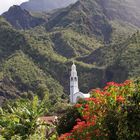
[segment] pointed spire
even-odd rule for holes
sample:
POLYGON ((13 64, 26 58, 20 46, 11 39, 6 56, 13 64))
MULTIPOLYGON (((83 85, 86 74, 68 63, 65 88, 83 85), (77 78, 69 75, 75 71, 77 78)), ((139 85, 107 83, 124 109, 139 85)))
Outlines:
POLYGON ((71 69, 75 71, 76 70, 76 66, 74 62, 74 59, 73 62, 71 69))
POLYGON ((73 61, 73 65, 75 65, 74 59, 73 61))

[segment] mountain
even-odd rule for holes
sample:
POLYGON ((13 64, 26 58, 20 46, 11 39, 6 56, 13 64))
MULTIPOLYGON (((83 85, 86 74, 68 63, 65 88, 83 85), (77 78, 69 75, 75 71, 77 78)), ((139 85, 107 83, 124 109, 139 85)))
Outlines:
MULTIPOLYGON (((42 97, 49 92, 50 97, 53 103, 59 97, 63 94, 69 92, 69 73, 71 64, 71 60, 66 58, 72 58, 84 55, 90 54, 90 51, 96 50, 98 48, 102 46, 96 39, 87 36, 81 35, 73 31, 69 30, 65 30, 54 32, 47 33, 44 27, 37 27, 31 30, 25 31, 18 31, 9 24, 1 17, 0 20, 0 78, 1 84, 0 89, 0 93, 1 99, 8 99, 20 97, 32 97, 34 93, 42 97), (59 47, 59 43, 61 43, 62 47, 66 47, 65 54, 59 47), (56 36, 60 34, 60 39, 56 36), (74 39, 73 35, 77 36, 74 39), (87 44, 86 40, 90 41, 87 44), (6 41, 4 40, 6 36, 6 41)), ((89 90, 92 87, 98 85, 97 81, 94 85, 91 84, 94 79, 90 79, 91 75, 92 75, 91 70, 94 73, 100 73, 100 80, 102 76, 102 70, 98 71, 92 70, 92 67, 86 66, 77 62, 78 67, 79 69, 79 73, 81 81, 86 81, 84 80, 90 81, 87 86, 84 82, 80 83, 80 87, 85 91, 89 90)))
MULTIPOLYGON (((65 7, 69 5, 78 1, 79 4, 79 2, 83 3, 85 8, 88 6, 87 3, 92 5, 91 6, 92 7, 93 7, 92 4, 94 3, 94 7, 89 9, 94 12, 94 9, 95 8, 98 12, 99 7, 101 8, 104 14, 109 20, 115 20, 113 19, 122 20, 124 21, 135 25, 136 26, 140 27, 140 9, 139 11, 140 1, 138 0, 132 0, 134 1, 128 0, 78 0, 54 0, 56 1, 48 0, 39 0, 41 1, 35 0, 29 0, 29 2, 22 3, 21 6, 23 8, 30 11, 39 12, 47 11, 47 12, 54 9, 65 7), (96 5, 96 8, 95 7, 96 5)), ((95 20, 97 20, 96 18, 95 20)))
POLYGON ((110 20, 115 20, 115 19, 130 23, 136 26, 140 27, 140 9, 139 11, 140 1, 138 0, 132 0, 134 1, 128 0, 97 0, 100 5, 102 6, 102 10, 103 9, 106 16, 110 20))
POLYGON ((79 0, 79 1, 72 5, 62 10, 61 9, 59 13, 57 10, 57 14, 54 14, 54 16, 52 16, 46 26, 47 29, 50 30, 61 27, 66 28, 70 28, 80 33, 82 33, 88 35, 94 35, 104 40, 105 41, 109 41, 109 39, 111 35, 112 29, 110 24, 109 23, 109 22, 105 16, 101 7, 96 1, 90 0, 79 0))
MULTIPOLYGON (((33 12, 31 13, 18 7, 22 11, 19 15, 25 13, 31 14, 22 20, 20 24, 21 24, 30 19, 30 16, 33 18, 42 17, 48 17, 48 21, 42 23, 37 26, 23 30, 18 30, 13 28, 15 23, 13 25, 6 21, 6 17, 0 17, 0 96, 4 99, 8 98, 25 97, 31 98, 35 93, 41 97, 42 99, 45 94, 49 95, 50 100, 54 103, 60 98, 69 93, 69 73, 72 62, 74 59, 77 66, 79 79, 79 83, 81 91, 86 92, 93 88, 99 87, 103 87, 105 83, 111 81, 122 82, 127 79, 140 77, 140 64, 139 60, 140 52, 140 33, 136 30, 139 30, 139 19, 135 18, 139 16, 138 12, 135 13, 132 9, 136 9, 139 2, 134 6, 135 3, 127 0, 105 0, 80 0, 75 3, 65 8, 55 10, 49 13, 33 12), (130 9, 128 17, 126 12, 119 12, 124 9, 127 11, 130 9), (129 16, 135 19, 134 21, 128 20, 129 16)), ((15 7, 14 11, 18 14, 18 12, 15 7)), ((16 17, 14 13, 12 17, 16 17)), ((13 12, 7 12, 10 14, 13 12)))
POLYGON ((82 61, 86 63, 95 64, 98 66, 102 66, 106 67, 106 71, 108 74, 108 80, 117 81, 115 80, 119 81, 121 78, 123 79, 127 77, 130 78, 138 78, 140 73, 140 33, 138 32, 134 34, 122 43, 117 44, 108 46, 109 47, 100 48, 95 51, 88 56, 80 58, 77 59, 80 61, 82 61), (118 76, 119 74, 119 78, 118 76))
POLYGON ((17 5, 10 7, 8 11, 2 14, 3 17, 12 25, 17 29, 29 29, 35 27, 44 23, 45 21, 44 19, 33 17, 28 11, 24 10, 19 6, 15 6, 17 5))
POLYGON ((27 2, 25 2, 21 4, 21 7, 25 9, 34 12, 32 11, 37 12, 47 12, 51 10, 65 7, 71 4, 76 2, 78 0, 54 0, 56 1, 50 0, 30 0, 27 2))
POLYGON ((48 31, 57 29, 58 28, 70 28, 80 33, 82 33, 88 35, 92 35, 97 37, 106 42, 112 41, 112 38, 117 38, 120 36, 119 33, 123 34, 126 36, 128 35, 129 28, 133 29, 129 32, 133 33, 137 30, 134 29, 139 28, 140 22, 140 17, 139 2, 136 0, 132 1, 134 2, 130 2, 127 0, 118 0, 120 1, 114 0, 79 0, 74 4, 70 6, 60 10, 56 11, 56 13, 51 16, 49 21, 46 26, 46 27, 48 31), (118 28, 123 28, 123 30, 119 30, 120 29, 118 28), (118 32, 120 33, 116 32, 118 30, 120 31, 118 32), (134 32, 132 30, 136 30, 134 32), (124 33, 121 32, 124 31, 124 33))
POLYGON ((91 53, 94 50, 101 47, 102 46, 101 42, 100 42, 96 39, 82 34, 78 34, 78 33, 70 29, 63 29, 65 30, 51 32, 50 38, 51 38, 54 45, 53 50, 54 48, 54 51, 63 56, 67 58, 72 58, 80 56, 84 56, 91 53))
POLYGON ((50 97, 54 94, 52 102, 53 101, 55 101, 57 97, 63 94, 63 87, 54 79, 53 79, 51 75, 47 72, 42 71, 38 64, 35 63, 32 59, 29 53, 33 54, 34 53, 30 50, 31 46, 28 41, 23 34, 18 31, 17 31, 10 26, 3 18, 0 18, 0 82, 0 95, 3 99, 7 98, 22 97, 32 97, 34 93, 39 94, 40 97, 42 97, 49 92, 50 94, 51 92, 50 97), (6 42, 5 40, 6 37, 6 42))

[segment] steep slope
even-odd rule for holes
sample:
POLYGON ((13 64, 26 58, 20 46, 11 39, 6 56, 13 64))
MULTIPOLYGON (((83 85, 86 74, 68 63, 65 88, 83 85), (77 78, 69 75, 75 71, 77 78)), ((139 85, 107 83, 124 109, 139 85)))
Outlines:
MULTIPOLYGON (((17 97, 28 97, 34 93, 39 94, 41 98, 45 93, 49 91, 51 95, 51 100, 56 99, 58 94, 59 98, 63 93, 63 87, 65 93, 69 94, 69 75, 71 62, 74 58, 78 61, 74 61, 77 65, 80 89, 84 92, 88 92, 88 90, 97 87, 102 87, 106 82, 111 81, 123 82, 125 80, 131 77, 139 77, 140 70, 139 45, 140 47, 139 39, 140 41, 139 33, 131 36, 138 29, 137 25, 132 23, 124 18, 121 18, 123 13, 117 12, 119 3, 115 0, 110 0, 112 5, 105 9, 106 5, 100 0, 80 0, 69 7, 58 10, 50 14, 48 23, 44 25, 38 26, 29 30, 19 30, 13 29, 11 25, 2 18, 0 18, 0 91, 0 95, 4 98, 12 98, 12 93, 14 98, 17 97), (111 8, 115 13, 116 17, 111 17, 106 12, 111 8), (11 85, 11 90, 8 89, 11 85)), ((124 8, 127 5, 123 5, 124 8)), ((104 1, 109 2, 109 0, 104 1)))
MULTIPOLYGON (((26 32, 25 36, 29 41, 30 45, 32 46, 28 53, 37 64, 39 64, 40 68, 44 71, 50 73, 53 78, 60 82, 63 86, 65 90, 65 93, 69 94, 69 74, 73 58, 84 55, 83 54, 88 54, 90 53, 88 50, 84 52, 84 47, 83 49, 80 45, 84 46, 93 50, 102 46, 97 40, 81 35, 81 36, 76 34, 78 33, 70 34, 74 32, 70 30, 63 30, 60 32, 57 31, 49 33, 49 34, 45 32, 45 29, 37 28, 30 31, 26 32), (58 41, 60 40, 58 37, 54 38, 54 37, 57 33, 61 34, 64 38, 61 39, 61 45, 62 46, 58 45, 58 41), (62 49, 60 49, 61 46, 65 48, 65 44, 64 41, 70 42, 66 45, 66 49, 71 47, 71 50, 63 50, 67 52, 65 54, 62 49), (72 52, 71 51, 75 53, 70 56, 72 57, 68 57, 68 54, 72 52), (77 35, 75 37, 76 42, 72 40, 74 39, 73 35, 77 35), (89 40, 89 42, 93 42, 92 44, 88 44, 87 40, 89 40), (68 58, 72 58, 72 60, 68 59, 68 58), (59 49, 59 50, 56 50, 56 48, 59 49), (83 53, 80 52, 83 51, 83 53)), ((94 86, 95 87, 101 85, 99 82, 101 79, 103 75, 103 71, 101 69, 97 70, 99 68, 95 68, 95 72, 92 66, 85 65, 80 63, 78 63, 79 72, 79 76, 80 78, 83 82, 80 83, 80 88, 84 90, 85 92, 87 91, 94 86), (91 76, 96 77, 100 77, 98 78, 92 79, 91 76), (85 82, 83 81, 88 81, 85 85, 85 82), (99 75, 96 73, 100 73, 99 75)))
POLYGON ((49 73, 45 72, 39 68, 38 64, 35 63, 29 54, 34 52, 30 51, 32 47, 28 42, 24 36, 24 35, 17 31, 7 24, 3 24, 6 23, 2 17, 1 19, 2 23, 0 25, 0 77, 0 82, 1 80, 0 89, 0 94, 3 98, 7 98, 24 97, 30 97, 34 94, 39 94, 40 97, 42 97, 49 92, 51 98, 53 95, 53 99, 52 102, 56 100, 58 96, 59 98, 62 93, 63 95, 63 87, 54 79, 52 77, 49 73), (8 79, 6 83, 4 79, 8 79), (10 90, 10 86, 11 84, 11 88, 10 90))
POLYGON ((88 56, 83 58, 79 58, 78 60, 82 60, 83 62, 95 64, 98 66, 102 66, 106 67, 108 78, 110 80, 116 80, 117 78, 118 82, 123 76, 118 77, 119 73, 123 73, 124 77, 129 77, 134 78, 132 77, 138 78, 140 75, 140 33, 138 32, 133 35, 133 36, 128 38, 127 40, 122 43, 115 45, 97 49, 97 50, 92 53, 88 56))
POLYGON ((24 10, 19 6, 15 6, 17 5, 10 7, 10 9, 6 12, 1 15, 14 27, 18 29, 29 29, 35 27, 44 23, 46 21, 40 18, 33 17, 28 11, 24 10))
POLYGON ((17 50, 20 50, 18 49, 22 48, 27 45, 27 41, 26 43, 24 36, 14 29, 13 30, 12 26, 1 17, 0 20, 0 61, 3 61, 1 60, 6 58, 17 50))
MULTIPOLYGON (((4 98, 11 98, 12 94, 14 98, 19 96, 26 97, 30 96, 34 93, 41 94, 40 96, 42 97, 45 91, 49 91, 52 98, 52 101, 56 99, 55 97, 60 96, 63 92, 63 88, 65 89, 65 93, 69 94, 69 73, 71 64, 71 60, 69 60, 63 56, 60 52, 55 49, 59 46, 56 45, 57 38, 53 38, 58 32, 47 33, 43 27, 38 27, 32 30, 24 31, 21 32, 17 31, 7 24, 8 25, 0 26, 1 31, 0 38, 1 65, 0 66, 0 80, 3 81, 7 76, 8 82, 3 82, 3 86, 7 86, 7 91, 2 90, 0 91, 4 98), (13 92, 9 92, 8 83, 10 83, 13 87, 13 92), (4 42, 5 37, 8 39, 4 42)), ((73 57, 81 56, 85 54, 89 54, 90 50, 94 50, 102 45, 97 40, 78 34, 70 30, 64 30, 60 32, 64 38, 64 40, 68 38, 70 43, 67 45, 76 52, 73 57), (94 44, 88 44, 85 40, 89 40, 89 42, 94 42, 94 44), (73 35, 76 35, 75 41, 73 35), (83 47, 79 46, 82 44, 83 47), (74 43, 76 45, 73 47, 74 43), (85 45, 85 50, 84 48, 85 45)), ((88 81, 87 85, 85 82, 80 83, 80 88, 85 91, 87 91, 94 86, 99 85, 99 80, 102 78, 103 72, 102 70, 93 70, 89 66, 85 66, 82 64, 78 64, 79 70, 80 79, 83 81, 88 81), (91 77, 92 73, 96 75, 95 73, 100 73, 100 78, 96 79, 96 83, 91 77)))
POLYGON ((71 4, 76 2, 78 0, 54 0, 56 1, 50 0, 30 0, 27 2, 25 2, 21 4, 21 7, 27 10, 37 12, 37 11, 40 12, 47 12, 54 9, 65 7, 71 4))
POLYGON ((72 5, 64 9, 59 12, 56 12, 59 14, 53 14, 55 15, 51 18, 46 26, 47 29, 50 30, 57 28, 69 28, 73 29, 78 32, 90 35, 94 35, 104 40, 105 41, 109 41, 112 30, 111 26, 105 16, 102 8, 96 1, 92 0, 88 0, 84 1, 85 0, 79 0, 79 1, 72 5))
MULTIPOLYGON (((49 93, 55 93, 57 95, 61 94, 58 92, 63 92, 57 88, 56 88, 58 83, 54 80, 52 78, 49 74, 43 72, 38 66, 34 64, 32 60, 21 51, 19 51, 9 56, 9 57, 4 63, 3 67, 3 71, 4 75, 5 75, 11 79, 13 79, 18 84, 17 87, 22 91, 30 90, 36 92, 37 89, 41 87, 40 86, 44 84, 44 90, 46 87, 46 91, 48 89, 49 93), (52 86, 53 83, 53 88, 52 90, 52 88, 47 88, 52 86), (49 82, 51 81, 52 83, 49 82), (52 82, 56 82, 54 83, 52 82), (56 92, 53 92, 54 91, 56 92)), ((42 94, 44 93, 39 93, 42 94)))
POLYGON ((46 26, 47 30, 54 30, 60 28, 69 28, 73 29, 78 32, 90 35, 95 35, 96 37, 101 39, 107 42, 112 41, 112 38, 118 39, 119 37, 119 33, 121 32, 124 36, 122 36, 124 40, 126 35, 127 38, 128 36, 128 31, 130 28, 132 32, 133 33, 129 32, 131 36, 135 31, 135 29, 140 27, 140 12, 139 8, 140 2, 137 0, 132 1, 128 0, 79 0, 79 1, 72 5, 66 8, 59 10, 54 14, 52 16, 49 21, 49 22, 46 26), (114 26, 124 30, 119 30, 120 32, 114 32, 113 27, 114 29, 114 26))
POLYGON ((12 26, 8 23, 10 22, 7 22, 1 15, 0 18, 0 27, 5 27, 3 26, 7 27, 5 26, 12 26))
POLYGON ((124 42, 127 38, 131 36, 139 30, 140 30, 140 28, 137 27, 129 23, 128 23, 121 21, 116 20, 112 20, 111 22, 110 20, 110 24, 111 24, 113 29, 112 31, 111 38, 111 42, 109 43, 113 44, 117 44, 121 42, 124 42))
POLYGON ((136 26, 140 27, 140 11, 139 7, 140 5, 140 1, 138 0, 98 0, 98 1, 102 6, 104 10, 104 12, 106 16, 109 20, 115 20, 115 19, 130 23, 136 26))
POLYGON ((101 43, 94 38, 89 37, 81 34, 79 34, 76 32, 70 29, 64 29, 66 30, 57 31, 53 32, 50 34, 52 41, 54 45, 53 49, 59 54, 67 58, 71 58, 75 57, 82 56, 89 54, 94 50, 95 50, 100 47, 101 47, 101 43))

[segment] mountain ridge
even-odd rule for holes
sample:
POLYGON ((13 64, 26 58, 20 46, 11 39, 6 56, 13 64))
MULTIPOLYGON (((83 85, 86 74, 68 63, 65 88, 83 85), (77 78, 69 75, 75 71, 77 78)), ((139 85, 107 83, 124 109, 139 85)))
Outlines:
POLYGON ((45 20, 41 18, 33 17, 28 11, 21 8, 20 6, 15 5, 11 7, 10 7, 8 11, 2 14, 3 17, 13 26, 17 29, 28 29, 33 28, 42 24, 45 23, 45 20))
MULTIPOLYGON (((0 17, 0 81, 4 81, 5 78, 8 79, 6 97, 8 97, 9 91, 8 85, 11 83, 14 91, 13 96, 15 97, 16 93, 22 97, 32 96, 36 94, 42 97, 49 92, 49 97, 52 102, 55 102, 64 95, 69 94, 69 74, 72 61, 75 60, 78 72, 80 89, 84 92, 88 92, 90 89, 104 86, 106 82, 112 81, 121 82, 129 78, 135 78, 139 77, 140 68, 139 64, 140 48, 140 37, 138 32, 139 28, 131 22, 117 16, 112 19, 109 19, 106 14, 103 3, 99 3, 103 0, 80 0, 74 4, 62 9, 59 9, 48 14, 49 16, 48 21, 38 26, 32 27, 27 30, 18 30, 13 28, 14 26, 10 25, 4 18, 0 17)), ((0 95, 5 95, 5 91, 0 88, 0 95)), ((111 4, 115 2, 119 3, 115 0, 106 0, 107 2, 112 1, 111 4)), ((2 86, 6 85, 6 82, 2 82, 2 86)), ((41 17, 45 17, 43 12, 43 16, 39 15, 41 17)))
POLYGON ((36 12, 49 12, 51 10, 65 7, 76 2, 78 0, 55 0, 55 2, 51 0, 46 0, 48 1, 42 0, 39 1, 39 2, 36 0, 30 0, 27 2, 25 2, 20 5, 22 8, 33 12, 35 11, 36 12))

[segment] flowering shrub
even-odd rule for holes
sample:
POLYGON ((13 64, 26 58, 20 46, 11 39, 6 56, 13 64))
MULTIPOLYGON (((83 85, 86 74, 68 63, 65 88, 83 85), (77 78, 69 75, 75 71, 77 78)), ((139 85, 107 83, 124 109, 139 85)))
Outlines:
MULTIPOLYGON (((119 84, 114 82, 110 82, 106 84, 108 85, 102 90, 100 89, 93 89, 91 92, 91 98, 86 99, 82 101, 81 101, 75 105, 75 108, 77 108, 81 115, 83 119, 81 119, 77 118, 77 123, 69 133, 66 133, 60 136, 59 140, 106 140, 111 139, 115 140, 115 139, 119 138, 121 139, 124 135, 128 135, 125 133, 132 133, 133 130, 130 131, 129 128, 124 132, 124 127, 125 127, 122 123, 122 122, 126 122, 126 127, 127 125, 127 117, 128 111, 125 107, 129 104, 131 104, 131 100, 136 93, 139 94, 140 92, 139 87, 140 89, 139 83, 136 84, 132 81, 127 80, 123 83, 119 84), (122 115, 125 114, 125 117, 122 115)), ((139 127, 137 127, 138 129, 134 137, 127 137, 126 139, 132 138, 131 139, 139 138, 140 134, 139 127)), ((140 118, 138 110, 135 115, 140 118)), ((136 106, 139 107, 139 102, 138 100, 136 106)), ((139 110, 139 108, 136 109, 139 110)))
POLYGON ((61 118, 58 119, 57 130, 57 131, 59 135, 69 132, 71 129, 72 131, 72 129, 76 124, 77 123, 76 119, 79 118, 81 119, 81 116, 77 109, 74 107, 69 107, 66 111, 61 118))

